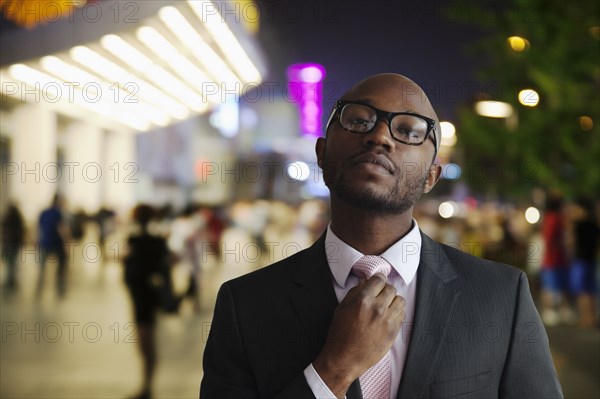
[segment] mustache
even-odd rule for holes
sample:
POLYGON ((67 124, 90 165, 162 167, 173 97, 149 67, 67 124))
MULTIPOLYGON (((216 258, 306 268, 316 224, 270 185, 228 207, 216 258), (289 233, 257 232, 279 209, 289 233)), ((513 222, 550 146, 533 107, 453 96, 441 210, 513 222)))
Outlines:
POLYGON ((390 158, 385 152, 375 151, 368 151, 359 153, 351 157, 349 161, 353 165, 361 163, 371 163, 376 164, 385 168, 392 175, 398 173, 398 167, 390 158))

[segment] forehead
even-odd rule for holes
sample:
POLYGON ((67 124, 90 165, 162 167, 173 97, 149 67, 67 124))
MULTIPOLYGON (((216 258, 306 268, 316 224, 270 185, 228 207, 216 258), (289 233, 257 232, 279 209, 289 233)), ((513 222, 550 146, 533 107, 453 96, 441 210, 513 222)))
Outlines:
POLYGON ((418 85, 410 80, 394 76, 392 77, 387 76, 385 77, 375 77, 364 80, 356 85, 342 97, 343 100, 354 101, 362 101, 383 110, 393 112, 411 112, 418 113, 431 118, 435 118, 435 113, 427 97, 418 85))

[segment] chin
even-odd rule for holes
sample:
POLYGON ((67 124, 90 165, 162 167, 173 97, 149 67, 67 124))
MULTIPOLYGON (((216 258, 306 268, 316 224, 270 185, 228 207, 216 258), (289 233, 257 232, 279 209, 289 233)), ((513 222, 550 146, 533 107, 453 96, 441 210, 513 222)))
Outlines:
POLYGON ((367 187, 361 188, 356 186, 356 184, 351 185, 339 184, 332 189, 330 186, 330 191, 341 201, 346 203, 356 208, 379 214, 399 214, 404 212, 412 207, 414 203, 391 192, 383 193, 378 192, 372 188, 367 187))

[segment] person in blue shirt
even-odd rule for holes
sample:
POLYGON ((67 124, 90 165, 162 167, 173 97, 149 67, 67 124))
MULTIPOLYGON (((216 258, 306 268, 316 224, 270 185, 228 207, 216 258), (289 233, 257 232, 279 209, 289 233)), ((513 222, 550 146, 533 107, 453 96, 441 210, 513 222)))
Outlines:
POLYGON ((44 283, 45 265, 50 255, 56 256, 58 262, 56 280, 57 292, 60 297, 64 297, 65 291, 66 263, 67 263, 65 247, 66 228, 64 222, 64 217, 61 209, 63 200, 58 194, 54 196, 51 206, 43 211, 40 215, 38 224, 39 240, 38 238, 40 268, 38 282, 37 293, 38 297, 41 293, 44 283))

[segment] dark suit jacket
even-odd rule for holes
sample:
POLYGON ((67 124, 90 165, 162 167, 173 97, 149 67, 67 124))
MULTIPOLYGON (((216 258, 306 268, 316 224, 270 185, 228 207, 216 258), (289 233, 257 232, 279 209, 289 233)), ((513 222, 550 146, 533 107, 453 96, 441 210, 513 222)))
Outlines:
MULTIPOLYGON (((550 354, 547 336, 532 300, 525 273, 509 266, 480 259, 450 247, 438 244, 422 233, 421 259, 418 272, 415 313, 410 336, 402 337, 410 342, 397 398, 552 398, 563 397, 550 354)), ((204 374, 200 392, 200 398, 314 398, 302 372, 315 359, 323 347, 333 313, 337 303, 322 236, 313 246, 277 263, 223 284, 218 295, 212 324, 203 359, 204 374)), ((350 387, 346 398, 362 398, 358 380, 350 387)))

